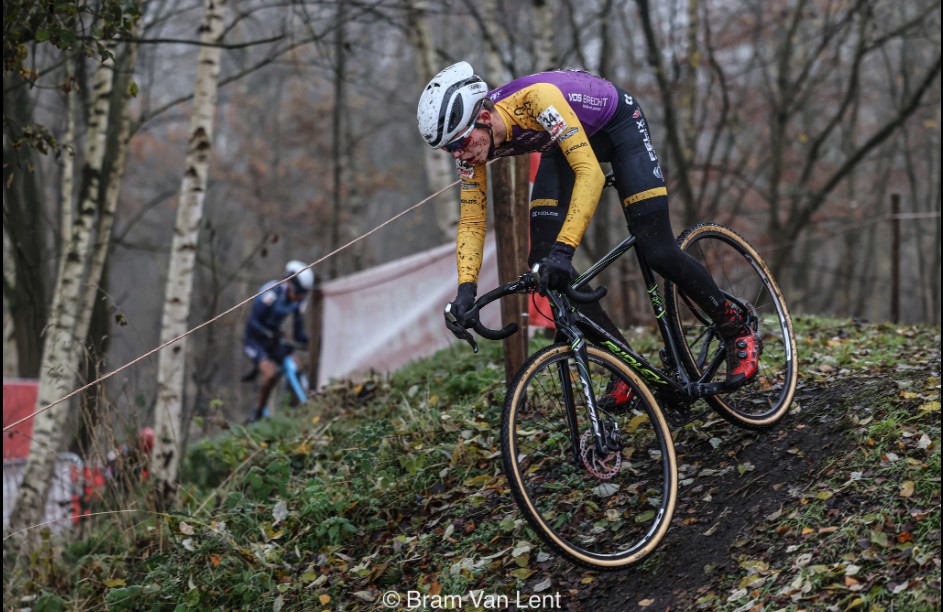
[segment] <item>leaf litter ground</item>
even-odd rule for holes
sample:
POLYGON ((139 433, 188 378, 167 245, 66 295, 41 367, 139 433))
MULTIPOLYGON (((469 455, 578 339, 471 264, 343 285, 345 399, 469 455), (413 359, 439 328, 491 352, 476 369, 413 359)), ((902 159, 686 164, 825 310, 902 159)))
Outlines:
POLYGON ((745 554, 762 557, 770 542, 767 534, 755 533, 773 529, 783 507, 796 502, 797 497, 814 485, 828 459, 850 449, 855 442, 848 432, 852 426, 843 410, 844 399, 859 392, 864 380, 845 380, 832 385, 800 389, 796 397, 800 408, 771 431, 758 433, 738 430, 727 422, 716 418, 707 428, 696 433, 682 432, 676 440, 682 483, 679 502, 671 528, 651 559, 625 572, 598 574, 590 588, 578 588, 578 598, 573 609, 613 609, 683 610, 714 587, 719 576, 740 571, 735 557, 745 554))

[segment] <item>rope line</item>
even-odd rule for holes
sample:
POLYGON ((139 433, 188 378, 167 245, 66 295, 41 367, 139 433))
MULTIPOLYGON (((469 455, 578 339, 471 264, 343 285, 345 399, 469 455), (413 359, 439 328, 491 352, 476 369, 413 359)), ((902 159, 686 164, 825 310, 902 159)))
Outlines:
MULTIPOLYGON (((143 354, 111 372, 75 390, 61 398, 10 424, 3 427, 4 432, 44 412, 86 390, 110 378, 184 338, 226 316, 252 301, 272 288, 270 286, 258 292, 208 320, 143 354)), ((461 179, 457 179, 436 192, 383 222, 367 232, 356 237, 289 276, 271 286, 280 285, 289 281, 302 272, 320 264, 346 249, 361 241, 402 217, 410 213, 458 184, 461 179)))

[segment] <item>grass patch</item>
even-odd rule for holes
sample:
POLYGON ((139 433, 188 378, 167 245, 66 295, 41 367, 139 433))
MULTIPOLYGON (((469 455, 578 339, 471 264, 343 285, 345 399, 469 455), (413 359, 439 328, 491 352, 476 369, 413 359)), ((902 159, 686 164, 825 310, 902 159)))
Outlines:
POLYGON ((939 610, 940 600, 940 395, 938 331, 885 326, 869 327, 861 337, 843 337, 841 330, 827 339, 813 330, 823 322, 805 320, 806 346, 822 346, 824 352, 810 358, 812 376, 835 372, 835 366, 873 373, 884 371, 900 376, 885 378, 897 389, 891 398, 876 398, 867 387, 842 404, 853 424, 854 450, 834 458, 821 470, 822 478, 801 495, 793 507, 784 509, 782 518, 770 524, 769 552, 763 560, 742 558, 736 572, 696 603, 702 608, 725 610, 795 609, 939 610), (906 365, 887 356, 908 354, 906 365), (924 332, 936 345, 917 343, 924 332), (898 347, 893 352, 865 347, 898 347))

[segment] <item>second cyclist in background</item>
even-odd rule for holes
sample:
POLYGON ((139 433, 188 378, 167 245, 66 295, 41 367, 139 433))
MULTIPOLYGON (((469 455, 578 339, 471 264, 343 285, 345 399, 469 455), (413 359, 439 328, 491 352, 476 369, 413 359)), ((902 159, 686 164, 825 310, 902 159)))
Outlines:
POLYGON ((284 372, 293 392, 302 403, 307 398, 297 375, 297 364, 291 354, 295 346, 306 347, 309 340, 304 328, 304 314, 307 304, 307 298, 314 284, 314 272, 306 267, 302 261, 292 260, 286 264, 284 278, 293 277, 287 282, 269 281, 262 286, 262 293, 254 300, 244 335, 244 352, 254 365, 254 370, 244 379, 250 379, 260 373, 259 391, 254 411, 248 422, 253 422, 269 415, 268 401, 273 388, 284 372), (281 326, 289 315, 293 316, 292 329, 293 344, 285 342, 282 337, 281 326))

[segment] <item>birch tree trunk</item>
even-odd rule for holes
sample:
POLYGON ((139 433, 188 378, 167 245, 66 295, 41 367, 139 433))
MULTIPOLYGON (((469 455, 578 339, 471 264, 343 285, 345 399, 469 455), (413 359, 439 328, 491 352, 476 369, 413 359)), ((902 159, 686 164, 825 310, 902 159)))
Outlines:
MULTIPOLYGON (((105 192, 98 225, 97 237, 92 254, 89 269, 89 278, 76 329, 76 337, 80 339, 87 338, 94 309, 106 261, 110 250, 112 233, 121 185, 125 167, 127 147, 130 137, 130 102, 132 96, 130 86, 136 64, 138 46, 136 40, 141 31, 141 19, 132 29, 132 41, 128 45, 123 61, 126 78, 116 80, 116 84, 125 85, 116 101, 119 107, 116 115, 120 117, 116 144, 110 152, 113 162, 105 182, 105 192)), ((77 363, 81 356, 77 351, 72 362, 77 363)))
MULTIPOLYGON (((99 65, 94 79, 92 108, 88 125, 86 154, 82 172, 83 181, 77 213, 56 286, 54 304, 44 342, 36 407, 40 410, 69 393, 75 380, 76 364, 73 359, 77 320, 81 309, 81 291, 86 270, 99 197, 102 166, 108 126, 108 111, 114 73, 112 59, 107 59, 99 65)), ((59 451, 63 445, 68 414, 67 404, 61 404, 37 414, 34 420, 29 456, 8 530, 15 533, 42 522, 47 498, 59 451)), ((37 539, 31 530, 14 536, 22 553, 21 558, 27 559, 37 539)))
MULTIPOLYGON (((425 86, 439 70, 445 67, 444 62, 439 60, 435 51, 435 44, 427 16, 428 10, 428 0, 405 0, 407 9, 409 39, 416 52, 417 72, 421 87, 425 86)), ((455 179, 454 163, 450 157, 442 152, 424 147, 424 164, 430 193, 438 192, 455 179)), ((458 222, 458 199, 454 193, 446 193, 439 197, 433 207, 442 242, 454 240, 458 222)), ((417 102, 422 90, 417 90, 415 96, 417 102)))
MULTIPOLYGON (((199 54, 191 129, 171 250, 161 328, 161 345, 187 332, 194 272, 212 142, 213 121, 216 104, 221 48, 214 46, 222 35, 227 0, 205 0, 203 21, 200 27, 201 48, 199 54)), ((155 416, 155 443, 152 469, 156 492, 155 501, 164 506, 171 504, 175 498, 180 446, 183 437, 180 432, 182 409, 187 338, 183 339, 160 352, 158 362, 158 398, 155 416)))

